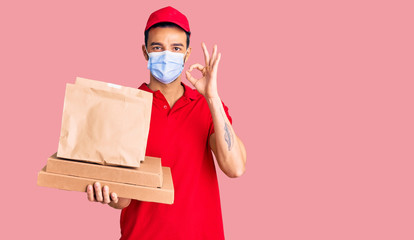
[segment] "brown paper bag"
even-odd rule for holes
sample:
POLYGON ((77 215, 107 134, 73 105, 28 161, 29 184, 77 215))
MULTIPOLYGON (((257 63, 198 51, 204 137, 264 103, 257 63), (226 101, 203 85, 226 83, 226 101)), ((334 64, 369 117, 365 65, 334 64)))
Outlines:
POLYGON ((67 84, 66 89, 62 120, 61 132, 57 154, 58 157, 92 162, 109 165, 115 165, 133 167, 139 167, 139 163, 144 160, 147 140, 148 136, 152 105, 152 94, 141 90, 103 82, 81 78, 77 78, 76 84, 67 84))
MULTIPOLYGON (((117 92, 128 95, 142 97, 142 95, 146 95, 147 98, 149 96, 148 92, 135 88, 127 87, 111 83, 104 82, 85 78, 79 77, 77 77, 75 83, 77 85, 87 86, 92 88, 101 89, 113 92, 117 92)), ((148 126, 148 130, 150 125, 151 111, 151 107, 146 109, 148 111, 144 111, 145 117, 146 123, 145 121, 145 126, 148 126)), ((151 105, 152 103, 152 95, 151 97, 151 105)))

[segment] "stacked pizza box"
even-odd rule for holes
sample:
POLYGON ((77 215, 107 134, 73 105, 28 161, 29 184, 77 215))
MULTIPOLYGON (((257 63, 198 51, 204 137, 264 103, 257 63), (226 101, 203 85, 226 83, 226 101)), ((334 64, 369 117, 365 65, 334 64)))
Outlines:
POLYGON ((92 184, 98 180, 102 185, 107 185, 111 192, 115 192, 121 197, 145 201, 172 204, 174 200, 174 190, 170 168, 166 167, 162 167, 160 158, 150 157, 145 157, 144 161, 140 163, 140 167, 134 168, 102 165, 69 159, 59 158, 56 153, 48 158, 47 164, 38 174, 37 184, 41 186, 66 190, 85 192, 88 184, 92 184))
POLYGON ((61 133, 57 152, 47 159, 47 164, 38 174, 38 185, 48 187, 76 191, 86 191, 87 185, 97 182, 108 186, 111 192, 117 193, 119 197, 135 199, 145 201, 172 204, 174 199, 174 190, 170 168, 162 166, 160 158, 145 156, 147 140, 149 131, 152 103, 152 94, 148 92, 137 89, 99 81, 77 77, 75 84, 67 83, 66 88, 62 119, 61 133))

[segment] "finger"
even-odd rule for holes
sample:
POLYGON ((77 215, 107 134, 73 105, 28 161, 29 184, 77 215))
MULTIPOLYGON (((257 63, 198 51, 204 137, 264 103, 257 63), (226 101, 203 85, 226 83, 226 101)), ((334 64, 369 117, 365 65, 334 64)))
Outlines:
POLYGON ((208 65, 210 61, 210 59, 208 51, 204 42, 202 43, 202 47, 204 54, 205 64, 208 65))
POLYGON ((204 66, 198 63, 191 65, 189 69, 189 73, 190 72, 195 68, 201 71, 202 72, 203 72, 204 66))
POLYGON ((103 188, 103 203, 107 204, 111 202, 109 194, 109 187, 105 185, 103 188))
POLYGON ((189 70, 186 71, 186 75, 187 81, 188 79, 193 86, 195 85, 195 83, 199 80, 195 78, 191 75, 191 74, 189 70))
POLYGON ((87 196, 89 201, 94 202, 95 200, 94 193, 92 185, 89 184, 87 187, 87 196))
POLYGON ((103 201, 102 191, 101 186, 99 182, 97 182, 94 184, 95 192, 96 201, 101 202, 103 201))
POLYGON ((111 198, 114 203, 118 203, 118 197, 116 193, 112 193, 111 196, 111 198))
POLYGON ((219 53, 216 60, 213 64, 213 70, 216 71, 217 71, 220 59, 221 59, 221 53, 219 53))
POLYGON ((209 66, 212 66, 216 59, 217 55, 217 45, 214 45, 213 50, 213 51, 210 61, 209 66))

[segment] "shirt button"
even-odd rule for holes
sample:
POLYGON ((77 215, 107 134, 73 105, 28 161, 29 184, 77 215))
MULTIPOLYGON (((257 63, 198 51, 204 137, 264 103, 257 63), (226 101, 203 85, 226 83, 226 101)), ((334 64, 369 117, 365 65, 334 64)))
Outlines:
POLYGON ((164 109, 167 109, 168 108, 167 105, 164 105, 164 109))

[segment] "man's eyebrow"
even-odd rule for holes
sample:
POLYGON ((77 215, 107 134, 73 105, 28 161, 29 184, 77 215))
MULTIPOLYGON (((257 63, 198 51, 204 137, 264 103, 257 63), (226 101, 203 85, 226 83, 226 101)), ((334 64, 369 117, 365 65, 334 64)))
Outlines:
POLYGON ((180 46, 184 47, 185 46, 181 43, 173 43, 172 46, 180 46))
MULTIPOLYGON (((149 45, 152 46, 164 46, 159 42, 153 42, 149 45)), ((170 45, 175 46, 179 46, 184 47, 184 44, 180 43, 174 43, 170 45)))

